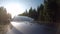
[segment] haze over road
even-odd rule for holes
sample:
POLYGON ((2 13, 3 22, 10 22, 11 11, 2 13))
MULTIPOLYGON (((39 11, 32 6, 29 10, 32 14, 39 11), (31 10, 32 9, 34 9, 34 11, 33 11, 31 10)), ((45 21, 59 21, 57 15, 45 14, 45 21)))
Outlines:
MULTIPOLYGON (((55 34, 55 28, 53 27, 51 27, 43 25, 38 24, 33 22, 34 23, 32 23, 28 21, 23 21, 19 22, 11 22, 12 26, 13 26, 12 29, 11 29, 6 33, 9 34, 55 34)), ((24 18, 23 16, 22 18, 24 18)), ((28 19, 28 18, 27 17, 27 19, 28 19)))

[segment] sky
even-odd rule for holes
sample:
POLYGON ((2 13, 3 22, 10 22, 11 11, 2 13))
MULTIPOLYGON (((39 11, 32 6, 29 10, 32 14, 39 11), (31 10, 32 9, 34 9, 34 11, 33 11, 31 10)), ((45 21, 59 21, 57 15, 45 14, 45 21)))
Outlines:
POLYGON ((0 6, 2 6, 6 8, 7 12, 11 14, 13 16, 15 16, 22 13, 26 10, 29 10, 30 7, 34 8, 38 8, 36 7, 39 6, 42 2, 43 4, 43 0, 0 0, 0 6))

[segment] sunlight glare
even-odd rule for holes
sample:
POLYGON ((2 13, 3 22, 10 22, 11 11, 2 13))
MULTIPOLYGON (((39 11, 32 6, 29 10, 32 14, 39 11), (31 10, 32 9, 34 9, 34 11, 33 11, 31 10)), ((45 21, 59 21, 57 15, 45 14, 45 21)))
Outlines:
POLYGON ((8 4, 4 7, 7 9, 7 13, 10 13, 12 16, 13 17, 19 14, 23 13, 24 10, 22 5, 15 3, 11 3, 13 4, 8 4))
POLYGON ((10 23, 14 26, 15 26, 19 24, 20 23, 12 22, 10 23))

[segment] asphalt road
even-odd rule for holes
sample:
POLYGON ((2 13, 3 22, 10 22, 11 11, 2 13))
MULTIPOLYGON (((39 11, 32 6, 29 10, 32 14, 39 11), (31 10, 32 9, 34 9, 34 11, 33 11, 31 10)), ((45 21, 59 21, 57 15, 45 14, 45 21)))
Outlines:
POLYGON ((32 22, 34 20, 28 17, 25 17, 25 16, 17 16, 17 17, 14 17, 13 21, 11 23, 13 27, 12 27, 12 29, 8 29, 8 31, 7 34, 55 34, 56 33, 56 29, 53 27, 52 26, 41 25, 33 22, 32 22), (14 22, 13 22, 14 21, 14 22), (32 23, 31 22, 32 22, 32 23))
POLYGON ((40 25, 36 23, 24 22, 11 22, 13 27, 12 29, 8 29, 10 30, 6 33, 9 34, 55 34, 55 30, 54 27, 44 26, 46 25, 40 25))

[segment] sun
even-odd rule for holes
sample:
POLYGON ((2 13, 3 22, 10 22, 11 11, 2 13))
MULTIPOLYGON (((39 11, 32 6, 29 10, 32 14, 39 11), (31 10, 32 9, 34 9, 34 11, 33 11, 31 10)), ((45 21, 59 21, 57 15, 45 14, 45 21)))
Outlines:
POLYGON ((19 14, 23 13, 23 6, 19 5, 21 4, 15 3, 10 3, 12 4, 8 4, 4 7, 7 9, 7 13, 10 13, 12 16, 13 17, 19 14))

